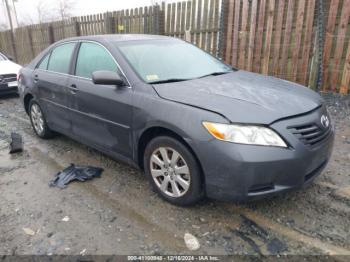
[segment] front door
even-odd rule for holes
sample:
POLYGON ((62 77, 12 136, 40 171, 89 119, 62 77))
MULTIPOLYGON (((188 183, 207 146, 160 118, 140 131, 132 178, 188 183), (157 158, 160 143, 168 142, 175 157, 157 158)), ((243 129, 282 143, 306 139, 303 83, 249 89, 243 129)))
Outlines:
POLYGON ((94 145, 102 150, 120 154, 126 157, 132 157, 132 140, 131 133, 132 105, 131 107, 133 90, 128 86, 120 87, 109 85, 96 85, 91 81, 93 71, 103 70, 112 71, 120 73, 116 61, 105 47, 99 44, 92 42, 82 42, 78 51, 75 70, 75 76, 71 77, 68 84, 71 110, 72 126, 74 136, 83 141, 94 145))

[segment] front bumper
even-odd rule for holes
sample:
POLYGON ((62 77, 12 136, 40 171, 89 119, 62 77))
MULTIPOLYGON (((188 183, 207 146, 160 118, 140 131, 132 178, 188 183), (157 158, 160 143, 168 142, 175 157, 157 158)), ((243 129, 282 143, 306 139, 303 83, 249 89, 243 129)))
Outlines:
POLYGON ((230 200, 243 201, 252 200, 287 191, 293 189, 300 188, 310 183, 325 167, 330 158, 333 146, 334 136, 334 129, 330 126, 330 131, 326 138, 313 146, 308 146, 303 143, 293 134, 287 128, 296 123, 309 123, 313 121, 319 120, 321 115, 325 113, 325 109, 321 108, 306 115, 276 122, 270 126, 277 131, 287 141, 290 146, 289 148, 283 148, 237 144, 215 140, 209 142, 202 142, 196 145, 199 158, 204 171, 206 192, 208 197, 221 200, 230 200))
POLYGON ((11 87, 1 87, 0 90, 0 96, 4 95, 17 94, 18 94, 18 88, 17 86, 13 86, 11 87))

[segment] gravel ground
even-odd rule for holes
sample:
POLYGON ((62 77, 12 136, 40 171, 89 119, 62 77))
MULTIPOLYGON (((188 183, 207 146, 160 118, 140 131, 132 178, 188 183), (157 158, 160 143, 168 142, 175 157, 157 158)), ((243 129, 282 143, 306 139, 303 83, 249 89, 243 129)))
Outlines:
POLYGON ((40 140, 34 135, 28 119, 17 97, 0 98, 0 255, 61 254, 67 255, 158 254, 207 254, 216 255, 239 254, 301 254, 305 255, 326 254, 350 255, 350 98, 329 95, 325 95, 333 121, 336 127, 336 136, 334 152, 331 160, 325 171, 307 188, 250 204, 237 204, 207 200, 193 207, 183 208, 173 206, 161 200, 150 188, 146 179, 141 172, 63 136, 58 136, 51 140, 40 140), (83 183, 71 183, 66 189, 50 188, 48 183, 58 171, 71 163, 96 165, 105 169, 102 177, 83 183), (25 148, 23 153, 8 155, 8 145, 11 131, 16 131, 23 136, 25 148), (200 244, 199 250, 191 251, 185 246, 184 235, 188 232, 195 236, 200 244))

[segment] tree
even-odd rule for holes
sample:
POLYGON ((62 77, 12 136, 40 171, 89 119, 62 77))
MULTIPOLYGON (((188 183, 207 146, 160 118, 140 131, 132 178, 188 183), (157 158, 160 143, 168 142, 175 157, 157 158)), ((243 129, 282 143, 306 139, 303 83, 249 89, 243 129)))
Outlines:
POLYGON ((58 8, 57 7, 58 14, 61 20, 67 19, 71 17, 72 15, 72 9, 74 8, 75 2, 74 2, 71 0, 57 0, 58 8))
POLYGON ((47 8, 46 4, 44 0, 39 0, 36 5, 35 7, 36 9, 38 21, 40 24, 46 21, 48 15, 47 8))
POLYGON ((0 31, 5 31, 9 29, 8 25, 5 23, 0 23, 0 31))

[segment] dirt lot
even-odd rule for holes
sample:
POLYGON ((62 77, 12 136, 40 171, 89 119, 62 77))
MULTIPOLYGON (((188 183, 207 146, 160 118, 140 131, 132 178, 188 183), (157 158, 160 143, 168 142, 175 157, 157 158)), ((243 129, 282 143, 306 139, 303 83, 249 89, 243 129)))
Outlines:
POLYGON ((328 99, 336 130, 336 139, 333 157, 326 169, 310 187, 271 199, 248 204, 225 203, 207 200, 194 207, 186 208, 175 207, 163 201, 151 190, 145 177, 139 171, 105 156, 64 136, 59 136, 51 140, 40 140, 34 135, 27 116, 23 110, 18 98, 12 97, 0 100, 0 255, 23 254, 178 254, 210 254, 214 255, 227 254, 350 254, 350 99, 328 99), (102 177, 85 183, 71 183, 66 189, 50 188, 48 183, 58 171, 71 163, 96 165, 105 169, 102 177), (25 150, 22 154, 8 155, 8 145, 11 131, 16 131, 23 135, 25 150), (198 251, 189 251, 184 244, 184 235, 187 231, 197 237, 201 246, 198 251), (70 221, 61 221, 66 215, 70 221))

